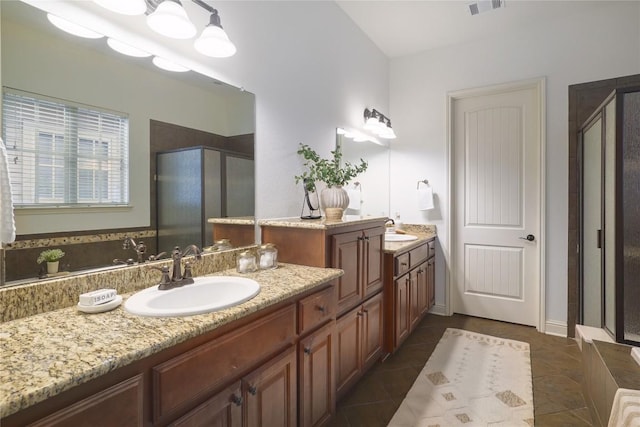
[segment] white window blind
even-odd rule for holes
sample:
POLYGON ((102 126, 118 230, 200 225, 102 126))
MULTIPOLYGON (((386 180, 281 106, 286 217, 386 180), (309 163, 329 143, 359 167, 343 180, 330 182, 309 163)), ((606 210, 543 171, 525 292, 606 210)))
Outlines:
POLYGON ((129 177, 129 120, 127 115, 15 90, 3 88, 3 118, 2 135, 7 151, 14 204, 19 207, 68 206, 97 206, 124 205, 129 203, 128 181, 129 177))

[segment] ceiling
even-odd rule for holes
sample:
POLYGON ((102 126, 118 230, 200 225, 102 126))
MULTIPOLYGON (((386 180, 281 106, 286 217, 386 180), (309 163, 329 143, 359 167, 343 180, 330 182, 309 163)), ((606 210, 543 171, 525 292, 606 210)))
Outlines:
POLYGON ((415 0, 411 1, 399 0, 369 1, 345 0, 335 1, 363 32, 390 58, 403 56, 507 33, 514 31, 526 26, 542 26, 548 21, 572 14, 584 7, 602 7, 608 0, 593 1, 527 0, 506 0, 503 8, 488 11, 474 16, 470 14, 468 6, 474 0, 415 0))

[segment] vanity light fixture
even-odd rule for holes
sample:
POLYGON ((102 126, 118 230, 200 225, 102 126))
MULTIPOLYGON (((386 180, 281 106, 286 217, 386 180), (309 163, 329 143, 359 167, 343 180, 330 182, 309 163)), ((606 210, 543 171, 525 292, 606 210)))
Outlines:
POLYGON ((88 29, 86 27, 79 25, 55 15, 48 13, 47 16, 48 20, 55 26, 60 29, 70 34, 84 38, 97 39, 104 37, 104 35, 88 29))
POLYGON ((189 68, 183 66, 167 59, 161 57, 155 56, 152 60, 153 64, 162 69, 167 71, 178 72, 184 72, 189 71, 189 68))
POLYGON ((97 4, 104 8, 119 14, 134 16, 135 15, 140 15, 144 14, 147 10, 147 5, 145 0, 92 0, 97 4))
POLYGON ((365 129, 374 133, 381 138, 390 139, 395 139, 396 137, 395 133, 391 125, 390 119, 375 109, 371 109, 365 108, 364 113, 364 117, 365 123, 364 127, 365 129))
POLYGON ((112 38, 108 38, 107 41, 108 46, 114 50, 122 54, 129 56, 142 58, 151 56, 151 54, 147 52, 132 46, 124 42, 112 38))
MULTIPOLYGON (((236 53, 236 46, 230 41, 228 36, 221 25, 220 18, 217 9, 212 9, 209 23, 205 28, 199 38, 194 42, 194 46, 197 51, 206 56, 213 57, 230 57, 236 53)), ((197 0, 196 4, 200 4, 197 0)))
POLYGON ((179 0, 163 0, 151 14, 147 16, 147 24, 153 30, 158 33, 171 38, 182 39, 190 39, 197 33, 197 29, 190 20, 182 4, 179 0))

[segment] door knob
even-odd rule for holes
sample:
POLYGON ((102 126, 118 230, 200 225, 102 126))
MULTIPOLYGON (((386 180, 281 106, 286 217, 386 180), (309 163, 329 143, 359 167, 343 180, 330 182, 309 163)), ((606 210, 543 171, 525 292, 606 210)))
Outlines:
POLYGON ((526 240, 531 242, 535 240, 535 236, 531 234, 529 234, 525 237, 519 237, 519 239, 526 240))

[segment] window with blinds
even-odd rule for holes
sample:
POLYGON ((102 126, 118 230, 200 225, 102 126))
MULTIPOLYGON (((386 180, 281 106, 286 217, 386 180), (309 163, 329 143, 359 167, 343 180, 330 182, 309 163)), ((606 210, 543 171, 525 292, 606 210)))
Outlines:
POLYGON ((129 120, 127 115, 15 90, 3 88, 3 120, 2 135, 7 151, 14 206, 18 207, 75 206, 98 206, 125 205, 129 203, 128 181, 129 177, 129 120))

